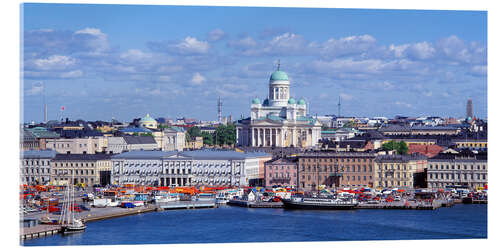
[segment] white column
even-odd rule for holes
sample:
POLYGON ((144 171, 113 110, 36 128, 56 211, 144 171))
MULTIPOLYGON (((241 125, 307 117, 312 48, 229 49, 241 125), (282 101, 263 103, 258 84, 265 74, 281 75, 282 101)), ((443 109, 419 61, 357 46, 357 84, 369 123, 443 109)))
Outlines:
POLYGON ((236 140, 235 144, 238 145, 239 145, 239 128, 236 128, 236 140))
POLYGON ((261 144, 261 133, 260 128, 257 128, 257 146, 260 146, 261 144))

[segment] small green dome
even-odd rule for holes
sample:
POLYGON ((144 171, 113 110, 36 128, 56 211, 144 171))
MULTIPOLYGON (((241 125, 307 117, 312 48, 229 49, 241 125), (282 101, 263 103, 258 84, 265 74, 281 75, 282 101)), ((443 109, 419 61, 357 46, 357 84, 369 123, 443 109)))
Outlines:
POLYGON ((151 118, 149 114, 148 114, 139 121, 144 122, 156 122, 156 120, 152 118, 151 118))
POLYGON ((261 103, 260 99, 256 97, 256 99, 255 97, 252 101, 252 104, 261 104, 261 103))
POLYGON ((296 102, 297 101, 293 98, 291 98, 288 100, 288 104, 295 104, 296 102))
POLYGON ((298 105, 305 105, 306 103, 304 99, 302 98, 298 101, 298 105))
POLYGON ((288 77, 286 73, 282 71, 278 70, 273 73, 272 74, 270 78, 270 81, 288 81, 288 77))

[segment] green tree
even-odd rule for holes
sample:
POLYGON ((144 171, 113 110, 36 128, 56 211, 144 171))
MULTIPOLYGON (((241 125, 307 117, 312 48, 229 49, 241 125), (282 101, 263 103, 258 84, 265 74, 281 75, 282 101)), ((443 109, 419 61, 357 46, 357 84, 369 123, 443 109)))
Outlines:
POLYGON ((201 132, 201 136, 203 137, 203 143, 206 145, 210 145, 210 146, 214 145, 214 136, 211 134, 207 132, 201 132))
POLYGON ((400 141, 397 146, 398 146, 397 149, 397 153, 401 155, 409 154, 408 153, 408 147, 406 143, 407 142, 401 141, 400 141))
POLYGON ((409 153, 408 152, 408 148, 407 144, 403 141, 397 142, 394 140, 392 140, 382 145, 382 149, 386 151, 390 151, 395 150, 397 154, 401 154, 401 155, 409 153))
POLYGON ((194 126, 190 128, 189 128, 186 133, 186 141, 191 141, 196 137, 202 136, 201 135, 201 129, 199 127, 195 126, 194 126))

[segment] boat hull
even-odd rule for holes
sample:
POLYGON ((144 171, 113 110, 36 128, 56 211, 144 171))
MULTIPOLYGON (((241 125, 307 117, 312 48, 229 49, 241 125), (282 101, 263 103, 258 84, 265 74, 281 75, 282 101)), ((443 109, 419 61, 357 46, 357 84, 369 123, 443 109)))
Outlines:
POLYGON ((286 199, 283 199, 282 202, 283 204, 285 209, 299 209, 320 210, 346 210, 355 209, 357 206, 357 204, 332 204, 310 203, 299 201, 294 201, 286 199))

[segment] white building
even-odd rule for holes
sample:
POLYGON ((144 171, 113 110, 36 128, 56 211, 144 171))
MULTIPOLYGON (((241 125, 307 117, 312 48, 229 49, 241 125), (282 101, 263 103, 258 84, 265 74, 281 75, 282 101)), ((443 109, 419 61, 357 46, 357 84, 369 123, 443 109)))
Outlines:
POLYGON ((153 150, 158 149, 158 144, 152 136, 124 136, 120 137, 108 137, 108 147, 107 151, 113 154, 122 153, 123 151, 142 150, 153 150))
POLYGON ((21 152, 21 159, 20 170, 21 184, 33 185, 40 184, 42 185, 50 182, 50 172, 51 168, 50 164, 51 160, 55 158, 56 152, 52 150, 31 150, 21 152))
POLYGON ((162 151, 132 151, 112 156, 112 183, 119 185, 133 183, 133 184, 167 186, 244 186, 248 185, 246 171, 246 167, 254 162, 255 155, 231 151, 202 150, 181 152, 173 151, 166 152, 162 151))
POLYGON ((279 65, 277 70, 271 75, 269 83, 269 90, 268 97, 262 102, 257 98, 253 99, 251 106, 251 114, 249 118, 241 120, 236 124, 237 128, 237 145, 242 146, 249 146, 256 147, 260 146, 267 147, 275 146, 280 147, 287 147, 291 146, 300 147, 313 147, 317 145, 321 135, 321 123, 316 119, 307 115, 307 105, 304 99, 300 99, 298 102, 292 97, 290 97, 290 83, 286 73, 279 70, 279 65))
POLYGON ((77 138, 68 138, 46 139, 46 148, 49 149, 54 150, 58 153, 63 154, 93 154, 103 152, 106 150, 107 144, 107 137, 101 136, 93 136, 95 137, 77 138))

